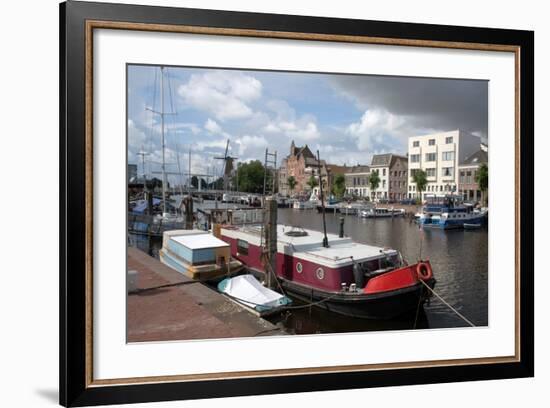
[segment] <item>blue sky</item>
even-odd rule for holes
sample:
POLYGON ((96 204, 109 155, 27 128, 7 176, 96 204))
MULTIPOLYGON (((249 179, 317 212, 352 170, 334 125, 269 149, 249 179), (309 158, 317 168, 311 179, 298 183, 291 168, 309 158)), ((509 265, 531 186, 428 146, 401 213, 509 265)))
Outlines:
MULTIPOLYGON (((487 82, 462 80, 257 71, 168 67, 164 71, 165 112, 172 113, 165 118, 166 155, 170 170, 177 172, 178 159, 182 171, 188 171, 188 153, 190 148, 192 173, 220 175, 222 162, 213 158, 224 154, 226 140, 230 139, 230 154, 243 161, 263 159, 266 147, 277 151, 279 161, 287 155, 292 139, 298 145, 308 144, 314 151, 318 149, 322 158, 333 164, 368 164, 373 154, 389 152, 404 154, 408 137, 421 134, 461 128, 487 138, 487 82)), ((137 152, 144 151, 148 153, 147 173, 158 170, 161 157, 160 117, 148 109, 160 111, 160 68, 155 66, 128 65, 128 163, 142 163, 137 152)))

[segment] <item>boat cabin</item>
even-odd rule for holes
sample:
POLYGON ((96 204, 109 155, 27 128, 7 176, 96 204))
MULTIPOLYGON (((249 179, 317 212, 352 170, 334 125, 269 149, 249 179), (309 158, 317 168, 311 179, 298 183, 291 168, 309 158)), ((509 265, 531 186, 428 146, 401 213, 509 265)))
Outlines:
MULTIPOLYGON (((322 245, 324 235, 317 231, 282 225, 278 225, 277 232, 278 239, 277 248, 277 276, 293 283, 328 291, 340 291, 343 285, 355 284, 358 289, 362 289, 370 278, 402 265, 403 261, 398 251, 391 249, 357 243, 346 237, 341 238, 334 234, 327 234, 329 248, 322 245)), ((229 244, 231 248, 231 255, 253 270, 263 271, 261 240, 261 226, 223 226, 220 231, 220 238, 229 244)))

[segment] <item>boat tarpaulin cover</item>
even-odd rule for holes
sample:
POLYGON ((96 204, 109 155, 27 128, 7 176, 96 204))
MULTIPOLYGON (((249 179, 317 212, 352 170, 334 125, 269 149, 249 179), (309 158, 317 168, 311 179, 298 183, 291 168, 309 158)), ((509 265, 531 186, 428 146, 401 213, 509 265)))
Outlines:
POLYGON ((252 275, 248 274, 225 279, 218 285, 218 289, 223 293, 225 293, 242 303, 250 307, 255 308, 268 309, 288 304, 290 299, 276 292, 265 287, 252 275))
POLYGON ((199 232, 195 234, 183 235, 172 237, 172 241, 173 240, 183 245, 192 250, 197 249, 210 248, 227 247, 230 245, 224 241, 217 238, 210 234, 206 234, 202 231, 196 231, 199 232))

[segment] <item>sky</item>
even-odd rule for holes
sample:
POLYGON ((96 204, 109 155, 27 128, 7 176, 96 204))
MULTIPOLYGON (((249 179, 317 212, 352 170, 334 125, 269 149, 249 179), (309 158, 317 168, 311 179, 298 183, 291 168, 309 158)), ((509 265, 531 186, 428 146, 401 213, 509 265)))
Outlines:
MULTIPOLYGON (((221 176, 223 161, 213 158, 223 156, 228 139, 229 153, 240 161, 263 160, 266 148, 277 152, 278 164, 287 155, 292 141, 298 146, 307 144, 313 152, 319 150, 321 158, 329 163, 342 165, 369 164, 373 154, 388 153, 406 154, 408 137, 450 130, 461 129, 479 136, 486 142, 488 129, 488 82, 475 80, 308 73, 175 67, 164 67, 165 153, 168 172, 187 173, 189 164, 188 155, 191 150, 191 173, 221 176)), ((162 157, 160 115, 151 111, 161 111, 160 90, 160 68, 156 66, 129 65, 127 82, 128 110, 128 163, 138 164, 138 174, 143 174, 140 152, 147 152, 145 170, 148 176, 159 170, 162 157)), ((179 176, 171 175, 168 180, 179 184, 179 176)))

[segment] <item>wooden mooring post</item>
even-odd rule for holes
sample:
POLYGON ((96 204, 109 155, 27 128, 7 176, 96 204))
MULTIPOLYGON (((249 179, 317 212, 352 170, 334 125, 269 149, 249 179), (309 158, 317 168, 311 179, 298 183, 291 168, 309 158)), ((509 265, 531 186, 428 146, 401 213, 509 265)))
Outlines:
POLYGON ((189 195, 182 200, 184 200, 185 212, 185 229, 193 229, 193 199, 191 195, 189 195))
POLYGON ((265 262, 266 286, 271 289, 276 287, 277 253, 277 200, 273 197, 267 197, 265 200, 264 238, 265 242, 265 262))

